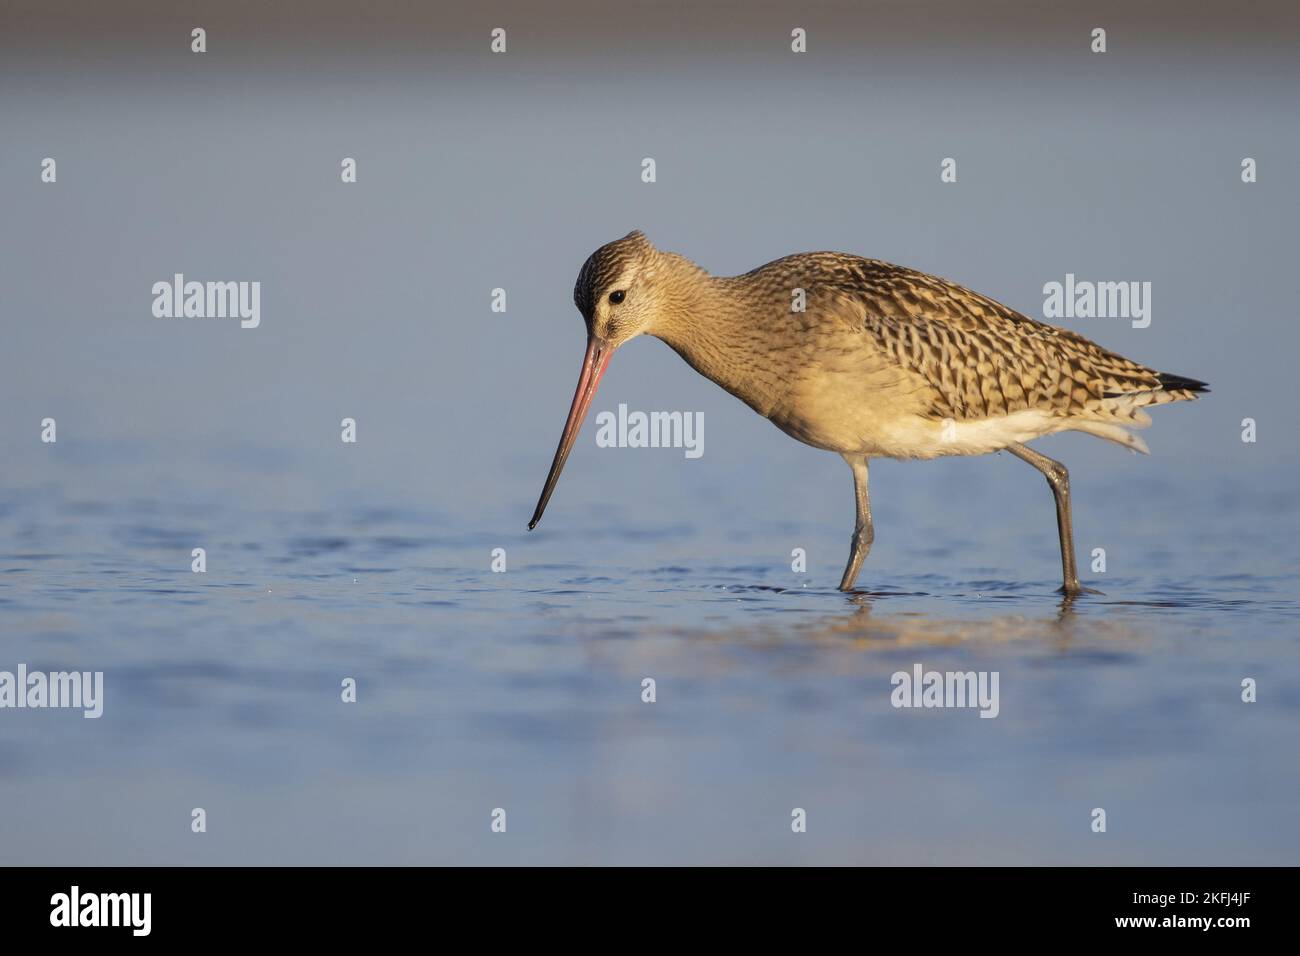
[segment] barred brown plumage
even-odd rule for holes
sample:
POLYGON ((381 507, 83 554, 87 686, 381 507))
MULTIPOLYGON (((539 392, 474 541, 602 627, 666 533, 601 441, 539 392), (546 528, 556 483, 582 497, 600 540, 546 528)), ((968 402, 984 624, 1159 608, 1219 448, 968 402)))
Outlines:
POLYGON ((1029 318, 985 296, 938 277, 882 261, 834 252, 813 252, 783 257, 742 275, 717 278, 682 256, 657 250, 641 232, 633 232, 593 252, 579 272, 573 298, 588 329, 588 349, 570 414, 530 527, 539 522, 613 350, 642 333, 662 339, 696 369, 801 442, 840 453, 854 470, 858 517, 851 556, 840 586, 850 590, 873 536, 866 484, 869 457, 926 458, 1007 450, 1036 466, 1048 479, 1057 501, 1065 592, 1078 594, 1065 467, 1021 444, 1056 431, 1079 430, 1146 452, 1146 445, 1127 429, 1150 424, 1145 407, 1194 398, 1208 388, 1198 380, 1162 373, 1107 350, 1076 333, 1029 318))
POLYGON ((993 300, 941 278, 884 262, 836 253, 820 252, 791 256, 767 264, 741 278, 760 288, 776 277, 778 286, 803 285, 811 302, 821 297, 824 308, 843 311, 863 325, 880 349, 923 377, 934 391, 927 412, 930 417, 964 421, 1002 415, 1028 408, 1048 409, 1056 416, 1095 415, 1106 420, 1116 416, 1116 409, 1105 404, 1111 398, 1136 397, 1138 406, 1190 398, 1173 392, 1204 390, 1204 383, 1166 375, 1108 351, 1076 333, 1029 318, 993 300))

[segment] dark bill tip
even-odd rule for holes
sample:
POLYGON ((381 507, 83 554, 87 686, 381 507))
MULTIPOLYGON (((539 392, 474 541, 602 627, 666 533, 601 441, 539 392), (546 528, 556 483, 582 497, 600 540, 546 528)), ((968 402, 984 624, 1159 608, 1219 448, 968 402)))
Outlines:
POLYGON ((607 341, 590 335, 580 375, 569 414, 549 472, 528 529, 533 530, 540 521, 573 446, 613 351, 607 341))

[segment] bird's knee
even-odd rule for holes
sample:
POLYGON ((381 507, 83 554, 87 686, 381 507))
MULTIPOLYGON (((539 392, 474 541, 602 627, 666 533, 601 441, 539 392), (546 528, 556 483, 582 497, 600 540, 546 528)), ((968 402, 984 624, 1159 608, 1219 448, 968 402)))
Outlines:
POLYGON ((1045 474, 1048 483, 1056 490, 1068 492, 1069 488, 1069 474, 1066 466, 1058 462, 1053 462, 1050 468, 1045 474))

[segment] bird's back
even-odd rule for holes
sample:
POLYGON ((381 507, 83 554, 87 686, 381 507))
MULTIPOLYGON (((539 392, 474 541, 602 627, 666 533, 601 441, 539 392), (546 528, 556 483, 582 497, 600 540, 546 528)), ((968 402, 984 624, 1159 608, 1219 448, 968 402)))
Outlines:
POLYGON ((1111 352, 1072 331, 1033 320, 985 296, 938 277, 885 262, 832 252, 816 252, 787 256, 736 278, 750 300, 790 304, 794 288, 804 290, 806 312, 785 319, 835 351, 858 348, 872 352, 874 362, 897 373, 898 388, 914 391, 916 413, 930 419, 969 423, 1033 412, 1047 424, 1042 433, 1074 427, 1143 450, 1142 443, 1123 428, 1149 424, 1143 406, 1194 398, 1206 385, 1195 380, 1164 374, 1111 352))

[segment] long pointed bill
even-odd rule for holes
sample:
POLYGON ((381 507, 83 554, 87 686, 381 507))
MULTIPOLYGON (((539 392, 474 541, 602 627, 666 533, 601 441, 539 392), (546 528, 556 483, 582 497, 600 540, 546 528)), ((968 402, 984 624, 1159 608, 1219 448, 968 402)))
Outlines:
POLYGON ((528 526, 531 531, 540 520, 579 433, 589 407, 614 350, 606 341, 590 335, 579 379, 571 407, 555 456, 533 516, 528 526))

